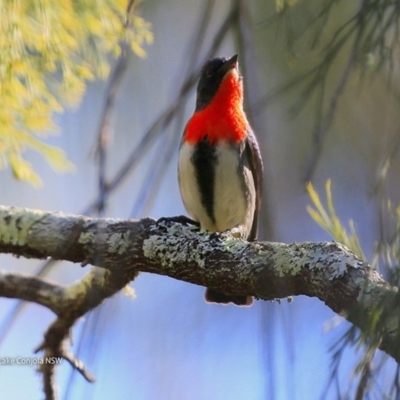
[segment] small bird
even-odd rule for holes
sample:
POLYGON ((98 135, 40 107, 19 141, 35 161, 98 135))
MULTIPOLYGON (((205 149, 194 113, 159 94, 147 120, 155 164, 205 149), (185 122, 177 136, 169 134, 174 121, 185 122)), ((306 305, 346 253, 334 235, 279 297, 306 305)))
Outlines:
MULTIPOLYGON (((198 85, 195 111, 185 127, 179 151, 178 174, 180 190, 184 205, 191 218, 199 223, 202 229, 212 232, 222 232, 230 229, 239 233, 241 238, 251 241, 257 238, 258 222, 262 192, 263 165, 258 144, 243 109, 243 86, 237 54, 229 58, 222 57, 209 60, 202 68, 198 85)), ((227 304, 231 302, 240 306, 250 306, 254 300, 252 296, 223 293, 207 288, 205 298, 207 302, 227 304)))

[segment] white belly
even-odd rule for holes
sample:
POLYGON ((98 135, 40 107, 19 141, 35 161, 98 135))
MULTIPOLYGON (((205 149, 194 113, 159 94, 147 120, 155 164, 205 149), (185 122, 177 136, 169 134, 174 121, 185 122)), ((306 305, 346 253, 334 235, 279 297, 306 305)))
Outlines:
POLYGON ((194 220, 199 221, 202 228, 214 232, 219 232, 238 227, 243 238, 247 238, 250 232, 252 226, 255 206, 255 194, 253 178, 251 173, 246 166, 241 173, 238 172, 239 164, 239 154, 233 147, 225 143, 221 142, 217 147, 216 156, 218 160, 214 172, 214 193, 213 197, 214 205, 214 222, 209 216, 206 209, 202 203, 194 166, 192 162, 192 158, 194 147, 186 143, 182 144, 179 157, 179 180, 181 193, 183 201, 188 213, 194 220))

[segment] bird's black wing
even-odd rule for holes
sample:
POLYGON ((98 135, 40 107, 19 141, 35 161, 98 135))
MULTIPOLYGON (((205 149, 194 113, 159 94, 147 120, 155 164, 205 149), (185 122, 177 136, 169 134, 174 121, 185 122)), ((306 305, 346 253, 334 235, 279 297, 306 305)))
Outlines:
POLYGON ((251 241, 256 240, 258 231, 258 221, 261 204, 262 194, 263 168, 263 164, 259 147, 257 140, 255 136, 250 127, 249 126, 247 137, 245 141, 245 147, 244 151, 249 164, 249 167, 253 176, 254 183, 256 194, 256 200, 255 209, 252 228, 248 240, 251 241))

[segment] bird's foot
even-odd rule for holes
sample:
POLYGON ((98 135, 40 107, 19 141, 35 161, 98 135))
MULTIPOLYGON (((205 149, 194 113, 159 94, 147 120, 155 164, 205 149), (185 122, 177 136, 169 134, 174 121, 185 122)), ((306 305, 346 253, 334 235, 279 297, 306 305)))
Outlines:
POLYGON ((176 222, 185 225, 193 225, 199 227, 200 227, 200 223, 184 215, 179 215, 181 216, 166 217, 162 217, 156 221, 158 222, 156 223, 165 222, 176 222))

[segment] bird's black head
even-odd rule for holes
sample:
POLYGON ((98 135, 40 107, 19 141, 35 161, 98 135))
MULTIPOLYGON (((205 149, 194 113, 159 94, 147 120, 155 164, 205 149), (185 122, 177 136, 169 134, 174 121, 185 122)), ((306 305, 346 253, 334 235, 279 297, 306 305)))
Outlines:
POLYGON ((212 59, 206 62, 201 71, 200 79, 197 88, 196 111, 199 111, 209 104, 216 93, 222 80, 228 71, 234 68, 237 68, 237 62, 238 56, 237 54, 229 58, 223 57, 212 59))

